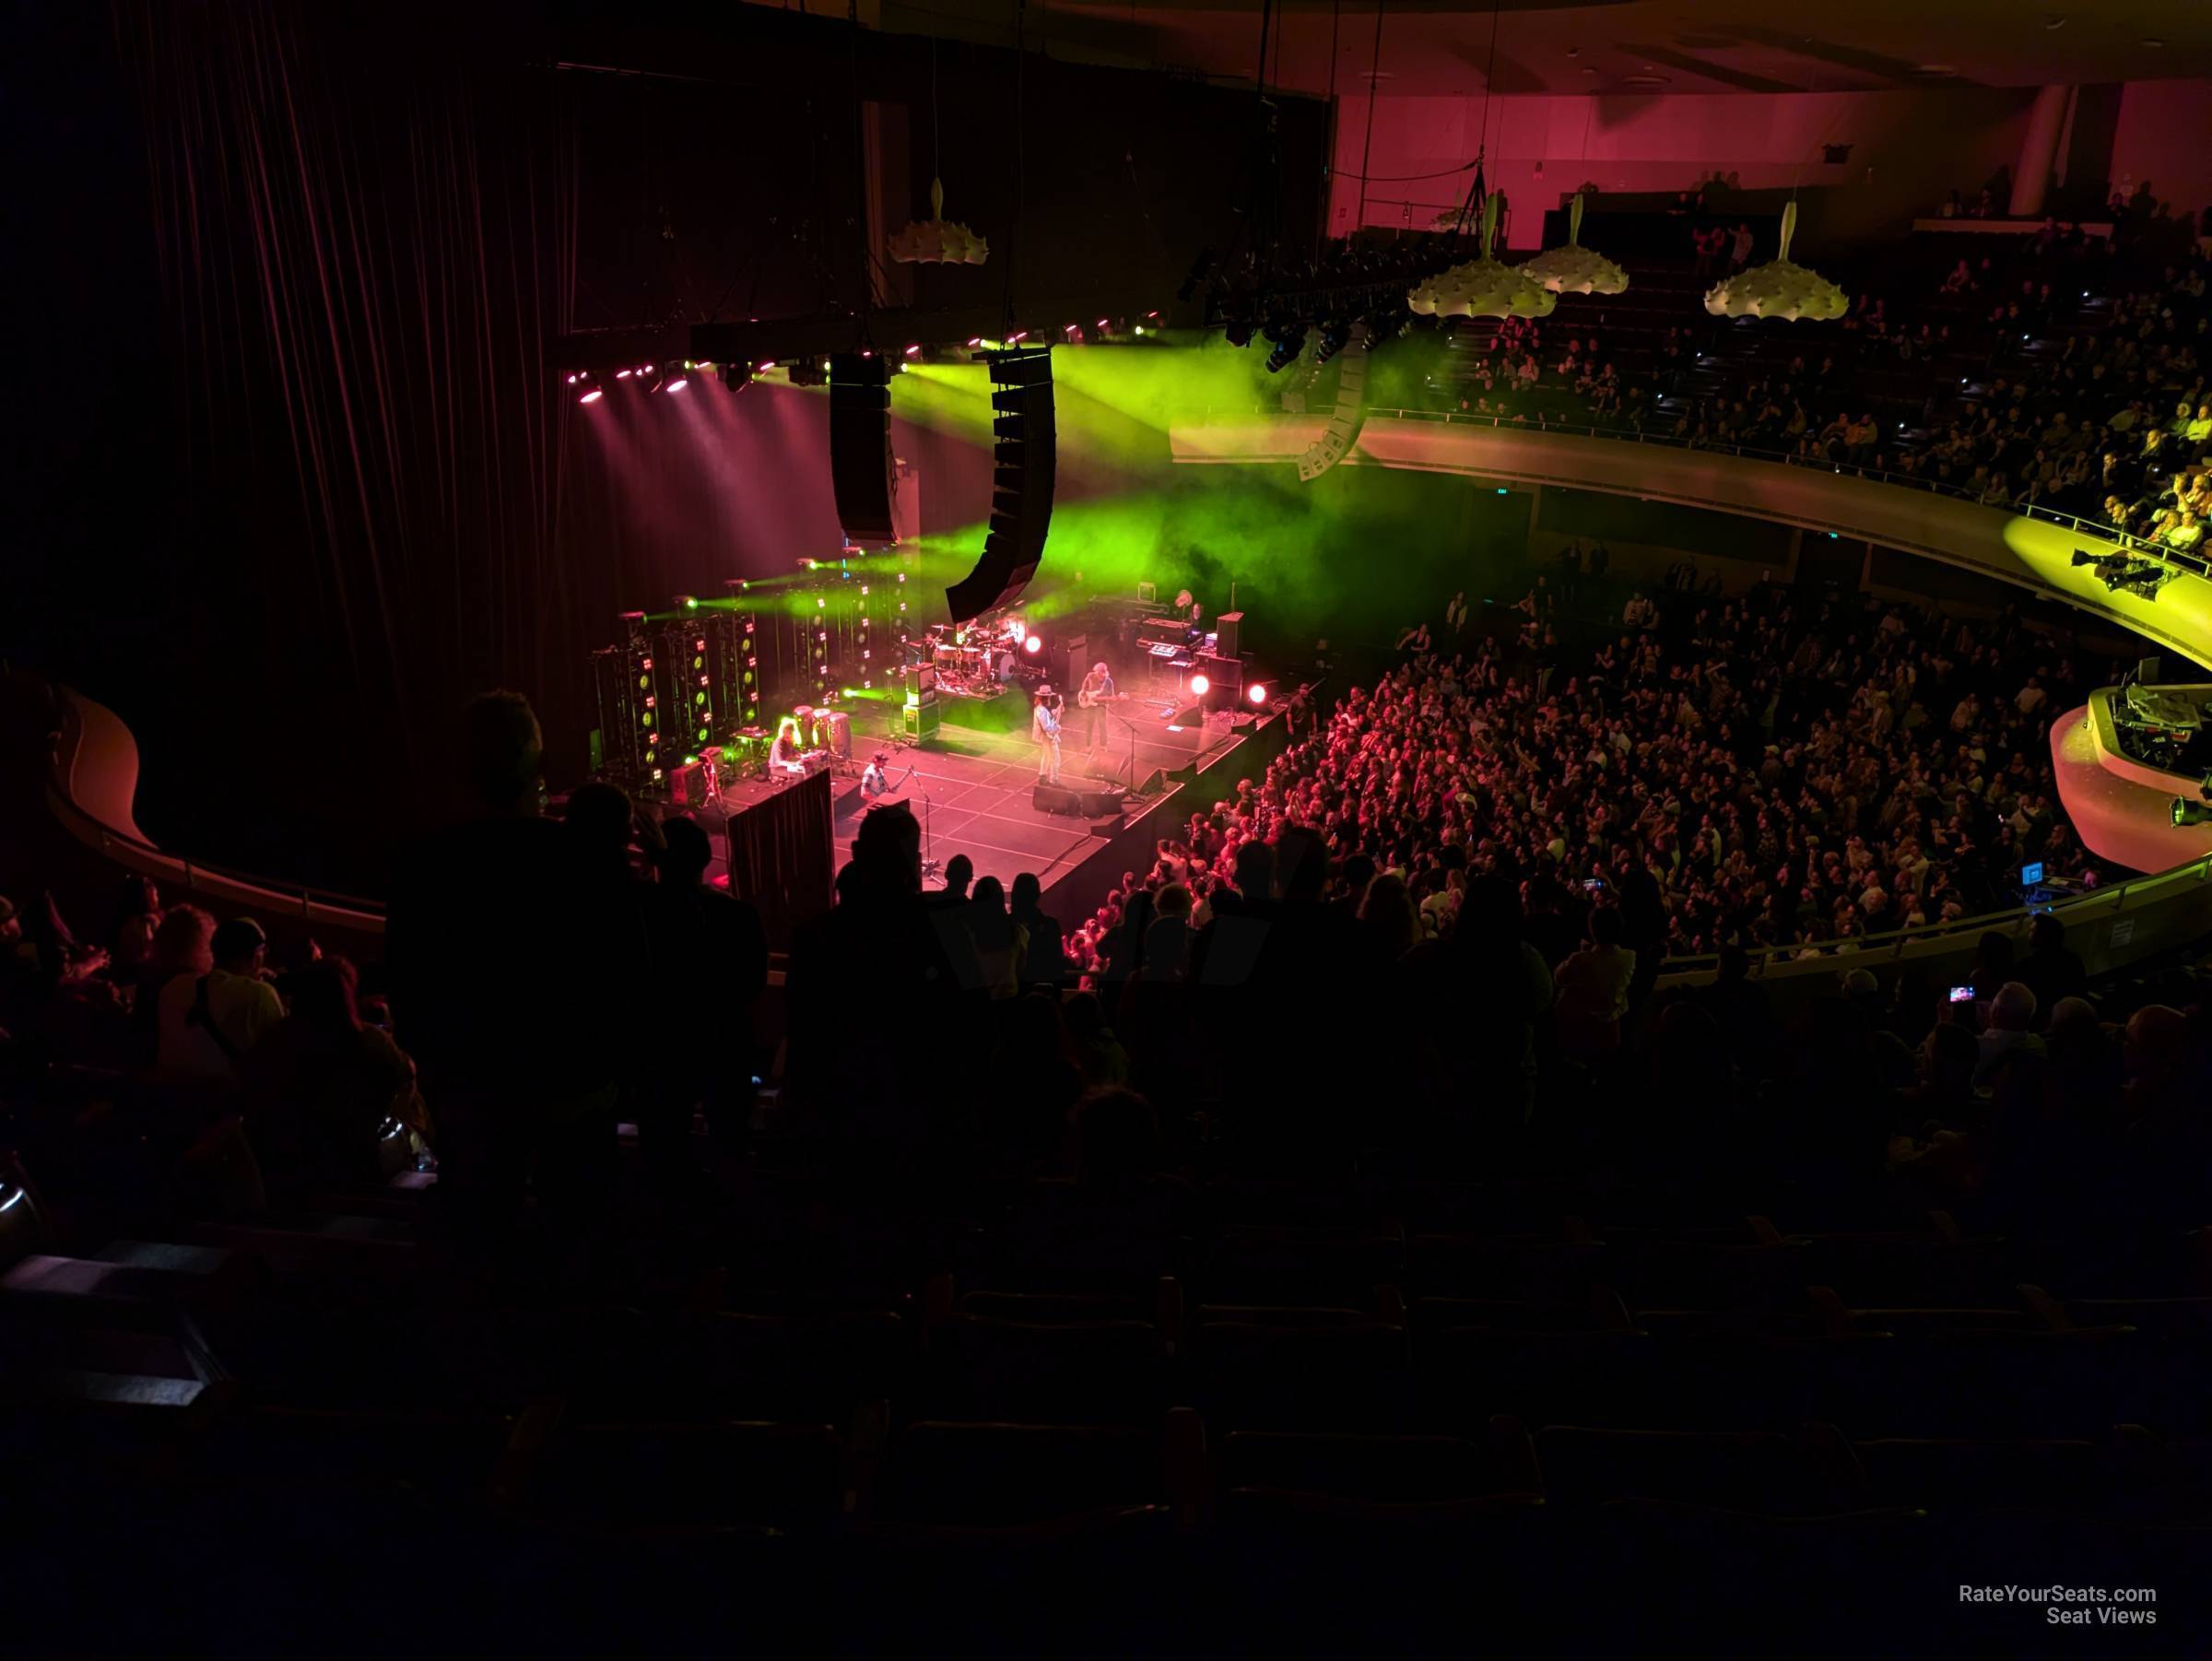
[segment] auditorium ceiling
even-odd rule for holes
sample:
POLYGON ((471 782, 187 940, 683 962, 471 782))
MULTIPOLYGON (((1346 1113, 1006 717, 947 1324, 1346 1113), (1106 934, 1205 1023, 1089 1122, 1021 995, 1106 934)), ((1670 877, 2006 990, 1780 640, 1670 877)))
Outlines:
MULTIPOLYGON (((2195 0, 1860 0, 1830 11, 1747 5, 1741 0, 1505 0, 1500 8, 1456 0, 1386 0, 1378 62, 1375 6, 1368 0, 1271 0, 1269 83, 1314 95, 1337 91, 1362 91, 1371 72, 1386 96, 1465 96, 1491 88, 1499 93, 1644 95, 1900 89, 1953 85, 2022 87, 2053 82, 2105 82, 2212 75, 2212 6, 2195 0)), ((1018 9, 1026 17, 1025 38, 1060 58, 1250 81, 1258 65, 1264 0, 1215 0, 1206 5, 1113 4, 1109 0, 866 0, 860 16, 888 30, 1009 45, 1018 9)), ((847 0, 808 0, 817 16, 847 16, 847 0)))

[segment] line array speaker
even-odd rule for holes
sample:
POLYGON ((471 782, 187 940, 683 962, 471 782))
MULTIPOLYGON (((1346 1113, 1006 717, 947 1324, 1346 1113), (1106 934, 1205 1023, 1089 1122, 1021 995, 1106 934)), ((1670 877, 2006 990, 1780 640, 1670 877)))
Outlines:
POLYGON ((1056 439, 1050 347, 983 354, 993 388, 994 497, 983 550, 971 574, 946 590, 951 618, 958 623, 1017 600, 1041 562, 1050 521, 1055 477, 1056 439))
POLYGON ((1352 326, 1346 349, 1339 358, 1337 400, 1324 431, 1300 455, 1299 470, 1301 482, 1310 482, 1339 463, 1356 442, 1365 417, 1364 386, 1367 366, 1367 328, 1363 323, 1352 326))
POLYGON ((877 355, 839 354, 830 359, 830 428, 833 493, 841 525, 850 542, 888 546, 896 541, 892 506, 894 467, 889 435, 889 364, 877 355))

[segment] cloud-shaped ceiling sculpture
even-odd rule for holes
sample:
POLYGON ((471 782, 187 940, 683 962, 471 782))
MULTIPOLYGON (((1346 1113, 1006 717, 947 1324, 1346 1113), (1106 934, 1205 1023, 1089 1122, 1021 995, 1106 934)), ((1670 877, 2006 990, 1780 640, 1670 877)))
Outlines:
POLYGON ((1544 317, 1556 308, 1557 297, 1528 278, 1522 271, 1488 257, 1498 215, 1498 197, 1494 194, 1485 199, 1479 244, 1483 257, 1458 265, 1435 277, 1424 279, 1408 291, 1407 307, 1417 314, 1439 316, 1544 317))
POLYGON ((1705 309, 1713 315, 1734 317, 1747 316, 1819 321, 1839 319, 1847 312, 1848 298, 1841 289, 1815 272, 1789 262, 1787 255, 1797 217, 1794 200, 1786 206, 1782 220, 1779 257, 1772 263, 1742 270, 1716 284, 1705 296, 1705 309))
POLYGON ((1570 234, 1567 245, 1539 253, 1521 265, 1521 271, 1552 293, 1619 294, 1629 286, 1629 276, 1621 266, 1578 243, 1586 196, 1578 191, 1570 210, 1570 234))
POLYGON ((962 225, 943 220, 943 191, 941 182, 933 179, 931 194, 932 218, 912 223, 888 237, 889 256, 897 263, 982 265, 988 258, 988 241, 962 225))

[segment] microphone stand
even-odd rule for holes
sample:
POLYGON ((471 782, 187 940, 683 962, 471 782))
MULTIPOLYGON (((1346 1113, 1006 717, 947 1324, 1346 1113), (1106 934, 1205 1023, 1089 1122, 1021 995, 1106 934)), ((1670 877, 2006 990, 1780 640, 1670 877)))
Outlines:
MULTIPOLYGON (((924 836, 921 870, 924 878, 937 875, 940 864, 934 859, 934 841, 931 829, 931 816, 932 803, 925 785, 918 785, 916 789, 924 803, 924 836)), ((911 763, 905 776, 900 782, 900 788, 914 782, 918 774, 918 766, 911 763)))

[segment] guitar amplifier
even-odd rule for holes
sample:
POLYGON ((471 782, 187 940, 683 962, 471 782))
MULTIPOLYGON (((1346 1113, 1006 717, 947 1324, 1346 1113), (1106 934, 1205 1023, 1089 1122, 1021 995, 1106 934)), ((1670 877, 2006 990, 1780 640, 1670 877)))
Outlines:
POLYGON ((1202 701, 1208 709, 1237 708, 1241 702, 1244 667, 1241 658, 1216 654, 1201 654, 1194 659, 1194 672, 1205 676, 1209 685, 1202 701))
POLYGON ((695 807, 704 805, 708 799, 704 764, 699 761, 690 761, 668 769, 666 780, 671 803, 677 806, 695 807))
POLYGON ((1060 678, 1055 682, 1072 697, 1089 672, 1091 662, 1087 634, 1060 636, 1053 648, 1054 667, 1060 678))
POLYGON ((1171 616, 1166 618, 1147 619, 1137 625, 1135 639, 1140 644, 1163 643, 1180 644, 1186 639, 1188 632, 1186 624, 1180 616, 1171 616))

